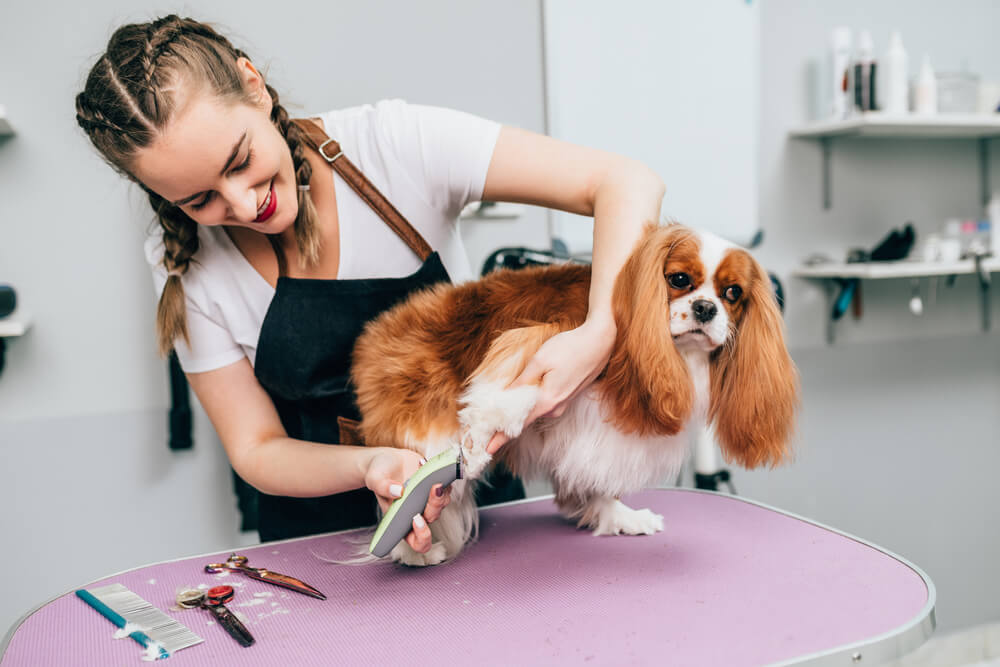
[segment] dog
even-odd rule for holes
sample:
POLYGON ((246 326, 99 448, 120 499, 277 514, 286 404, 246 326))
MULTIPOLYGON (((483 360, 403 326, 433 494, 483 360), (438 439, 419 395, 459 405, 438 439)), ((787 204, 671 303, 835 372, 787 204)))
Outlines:
POLYGON ((546 477, 552 482, 559 511, 596 535, 651 534, 663 529, 663 518, 647 509, 632 509, 619 500, 622 495, 675 479, 689 450, 690 430, 711 423, 725 459, 749 468, 778 465, 789 459, 799 394, 797 372, 785 346, 783 322, 767 274, 748 252, 715 236, 677 224, 647 226, 616 279, 612 299, 617 332, 607 366, 592 385, 572 399, 560 416, 542 418, 524 428, 524 422, 538 398, 538 386, 507 387, 548 338, 582 324, 588 313, 590 266, 567 264, 492 273, 479 280, 457 285, 442 284, 417 293, 367 324, 353 351, 352 376, 362 417, 360 432, 364 442, 409 448, 428 458, 446 449, 462 446, 467 477, 454 483, 450 503, 431 527, 434 542, 428 553, 417 553, 403 541, 390 553, 391 559, 412 566, 432 565, 455 557, 478 530, 478 515, 470 482, 480 476, 492 458, 484 449, 496 431, 513 438, 495 456, 523 478, 546 477))

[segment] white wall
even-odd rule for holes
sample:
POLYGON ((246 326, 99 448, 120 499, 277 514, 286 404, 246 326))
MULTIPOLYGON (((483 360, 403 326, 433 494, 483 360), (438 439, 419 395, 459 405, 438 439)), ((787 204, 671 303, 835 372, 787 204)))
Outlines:
MULTIPOLYGON (((991 80, 1000 80, 1000 49, 994 33, 1000 22, 1000 4, 986 0, 953 4, 899 0, 843 0, 838 1, 764 0, 761 7, 760 217, 766 240, 758 255, 783 276, 788 293, 787 322, 804 388, 797 461, 780 471, 734 472, 739 492, 842 529, 904 555, 925 570, 937 585, 939 630, 944 631, 1000 619, 1000 521, 993 510, 1000 505, 1000 446, 1000 292, 993 283, 993 333, 985 334, 979 330, 978 288, 971 277, 960 278, 953 289, 941 288, 937 303, 920 319, 909 314, 910 281, 877 281, 864 283, 864 316, 857 322, 848 314, 838 325, 835 345, 824 343, 824 326, 828 305, 822 288, 787 274, 806 255, 820 250, 840 258, 849 246, 873 247, 890 229, 912 219, 919 233, 931 232, 948 216, 977 216, 979 195, 976 144, 971 141, 846 141, 833 144, 833 208, 822 210, 819 145, 787 139, 787 131, 810 118, 809 63, 825 56, 830 29, 839 25, 871 29, 879 57, 885 50, 890 30, 898 28, 911 55, 911 74, 915 74, 922 54, 929 51, 939 70, 968 66, 991 80)), ((1000 147, 992 141, 992 188, 1000 187, 1000 147)))
MULTIPOLYGON (((749 241, 757 229, 757 185, 758 65, 759 5, 741 0, 606 2, 600 0, 544 0, 547 107, 550 134, 557 138, 622 154, 641 160, 658 173, 668 187, 661 211, 665 218, 708 229, 741 243, 749 241)), ((564 240, 573 252, 591 251, 590 225, 581 225, 577 215, 554 213, 554 236, 564 240)))
MULTIPOLYGON (((292 113, 354 105, 389 97, 453 107, 536 131, 544 130, 538 1, 452 3, 445 0, 317 3, 293 0, 280 6, 225 1, 203 12, 184 4, 96 0, 86 3, 6 3, 0 25, 0 95, 18 135, 0 143, 0 281, 16 285, 22 305, 36 316, 30 334, 10 341, 0 391, 0 569, 8 575, 0 607, 0 632, 35 604, 99 576, 144 563, 230 547, 241 540, 226 459, 208 422, 198 410, 194 451, 171 455, 166 446, 167 382, 164 363, 156 357, 153 333, 154 293, 140 247, 151 214, 143 197, 104 166, 74 121, 74 97, 116 25, 175 11, 220 23, 229 36, 263 66, 292 113)), ((519 222, 463 222, 473 266, 501 244, 548 247, 547 218, 542 210, 529 208, 519 222)))

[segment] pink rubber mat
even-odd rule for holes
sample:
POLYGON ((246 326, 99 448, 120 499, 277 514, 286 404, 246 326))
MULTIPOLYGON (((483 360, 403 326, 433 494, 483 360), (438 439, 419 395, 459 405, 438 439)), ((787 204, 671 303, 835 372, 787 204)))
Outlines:
MULTIPOLYGON (((87 584, 87 588, 118 582, 175 618, 206 640, 174 654, 167 665, 517 665, 596 664, 758 665, 799 659, 867 642, 905 644, 898 637, 933 624, 934 587, 917 569, 867 544, 775 510, 727 496, 676 489, 647 491, 625 499, 631 507, 648 507, 664 515, 666 530, 654 536, 594 537, 560 518, 550 497, 483 510, 480 540, 451 564, 416 570, 383 562, 362 566, 333 565, 315 556, 344 557, 349 552, 345 540, 358 532, 312 537, 238 550, 254 565, 299 577, 329 596, 321 601, 235 574, 204 574, 204 564, 225 560, 226 553, 152 565, 87 584), (258 643, 245 649, 235 643, 205 610, 171 610, 177 587, 232 584, 238 593, 229 607, 241 614, 258 643)), ((4 667, 24 665, 70 665, 141 664, 142 647, 129 639, 113 640, 114 626, 70 592, 33 612, 15 629, 0 663, 4 667)))

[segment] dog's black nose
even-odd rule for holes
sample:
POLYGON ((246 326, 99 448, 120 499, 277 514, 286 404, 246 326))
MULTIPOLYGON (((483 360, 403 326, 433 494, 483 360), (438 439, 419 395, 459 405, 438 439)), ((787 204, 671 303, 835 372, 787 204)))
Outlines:
POLYGON ((697 299, 692 305, 692 309, 695 319, 700 323, 707 323, 713 319, 717 312, 717 307, 713 302, 703 299, 697 299))

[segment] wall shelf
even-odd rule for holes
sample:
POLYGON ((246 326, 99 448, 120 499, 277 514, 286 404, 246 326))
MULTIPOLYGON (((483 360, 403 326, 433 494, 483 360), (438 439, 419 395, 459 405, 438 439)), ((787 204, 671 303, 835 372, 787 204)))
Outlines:
POLYGON ((793 130, 789 133, 793 138, 818 139, 838 137, 923 138, 986 138, 1000 136, 1000 114, 946 113, 934 115, 906 114, 893 115, 880 112, 870 112, 842 120, 827 120, 808 124, 793 130))
MULTIPOLYGON (((826 279, 842 278, 879 279, 942 276, 972 274, 976 272, 975 260, 970 259, 951 262, 934 261, 928 262, 906 260, 883 262, 851 263, 836 263, 832 262, 800 267, 792 271, 792 275, 805 278, 826 279)), ((1000 258, 990 257, 983 260, 983 268, 990 273, 1000 272, 1000 258)))
POLYGON ((860 291, 860 280, 895 279, 910 279, 914 281, 924 278, 947 277, 949 286, 957 275, 976 274, 979 283, 981 298, 982 329, 986 332, 991 330, 990 288, 992 280, 990 274, 1000 272, 1000 258, 984 256, 978 259, 964 259, 950 262, 901 260, 897 261, 848 263, 832 262, 799 267, 792 271, 792 276, 825 281, 828 287, 829 307, 827 325, 827 342, 832 344, 834 340, 835 323, 845 312, 860 291))
POLYGON ((822 175, 823 209, 829 209, 832 205, 831 160, 832 152, 831 140, 842 138, 943 139, 972 139, 978 142, 978 160, 980 179, 980 202, 984 207, 990 199, 989 156, 989 143, 992 138, 1000 137, 1000 113, 944 113, 932 115, 910 114, 888 114, 881 112, 869 112, 838 120, 826 120, 807 124, 789 132, 790 138, 819 141, 822 155, 822 175))

